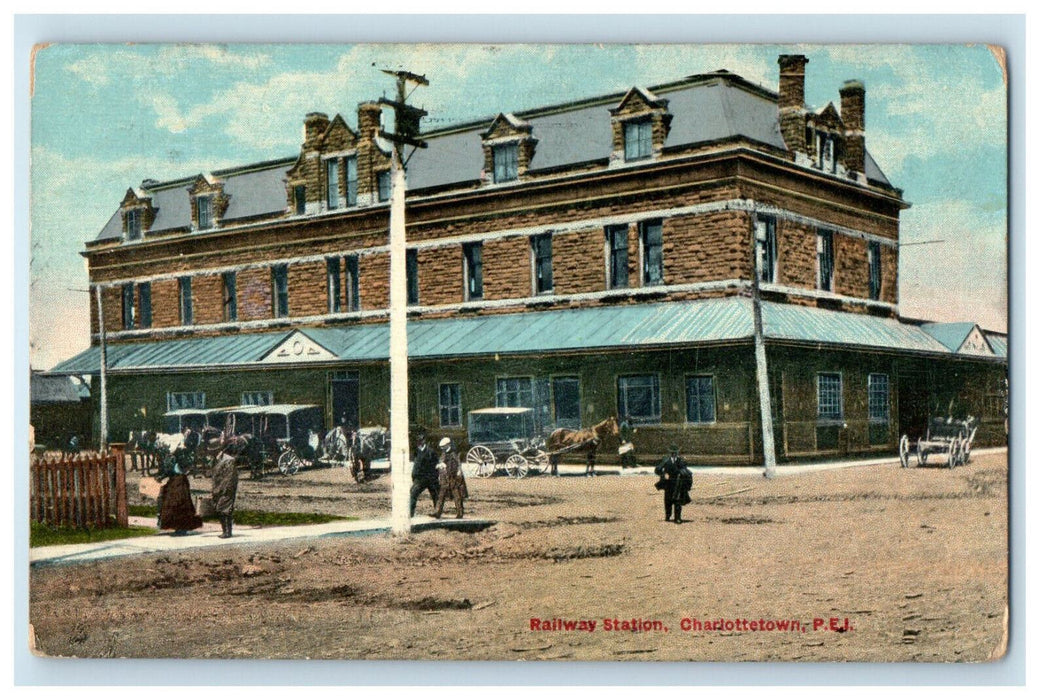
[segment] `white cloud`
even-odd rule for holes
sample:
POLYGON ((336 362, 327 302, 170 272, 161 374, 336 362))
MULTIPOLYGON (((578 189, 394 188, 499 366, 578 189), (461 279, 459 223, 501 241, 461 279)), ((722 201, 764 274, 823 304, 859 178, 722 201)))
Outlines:
POLYGON ((162 47, 158 54, 157 61, 163 63, 176 65, 180 62, 189 61, 205 61, 214 65, 252 70, 256 70, 271 63, 273 59, 266 53, 252 53, 232 52, 225 45, 211 44, 181 44, 162 47))
POLYGON ((103 86, 109 83, 108 67, 109 63, 108 59, 98 54, 94 54, 72 63, 65 67, 67 70, 93 86, 103 86))

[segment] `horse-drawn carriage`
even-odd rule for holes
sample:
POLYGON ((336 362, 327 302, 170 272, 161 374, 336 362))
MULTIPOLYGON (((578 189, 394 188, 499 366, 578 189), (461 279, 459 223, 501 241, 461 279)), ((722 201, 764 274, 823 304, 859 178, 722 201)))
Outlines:
POLYGON ((925 434, 917 438, 915 442, 911 441, 908 435, 902 435, 899 444, 899 457, 903 468, 909 467, 913 459, 921 466, 925 466, 931 454, 941 454, 945 456, 945 463, 951 468, 969 463, 974 440, 978 425, 978 420, 971 416, 963 420, 939 417, 930 419, 925 434))
POLYGON ((549 457, 544 449, 545 441, 538 430, 533 409, 520 407, 500 407, 471 411, 468 415, 468 439, 471 446, 462 465, 464 474, 468 476, 488 477, 500 470, 515 478, 524 478, 532 469, 543 473, 549 470, 549 457))

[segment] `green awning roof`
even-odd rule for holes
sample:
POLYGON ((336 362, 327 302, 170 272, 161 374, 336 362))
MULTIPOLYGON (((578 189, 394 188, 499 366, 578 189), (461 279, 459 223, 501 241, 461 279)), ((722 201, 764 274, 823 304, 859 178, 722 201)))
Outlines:
MULTIPOLYGON (((414 360, 482 356, 685 346, 746 341, 753 336, 752 300, 736 297, 716 300, 636 304, 414 321, 408 323, 409 354, 414 360)), ((107 366, 112 372, 251 366, 265 366, 263 360, 291 336, 299 331, 331 353, 337 362, 385 361, 388 357, 388 326, 382 322, 335 327, 311 328, 261 333, 239 333, 215 337, 109 344, 107 366)), ((766 339, 817 344, 875 348, 904 352, 952 354, 950 350, 917 326, 879 317, 778 303, 763 303, 766 339)), ((99 350, 94 346, 50 370, 52 374, 93 374, 99 370, 99 350)))

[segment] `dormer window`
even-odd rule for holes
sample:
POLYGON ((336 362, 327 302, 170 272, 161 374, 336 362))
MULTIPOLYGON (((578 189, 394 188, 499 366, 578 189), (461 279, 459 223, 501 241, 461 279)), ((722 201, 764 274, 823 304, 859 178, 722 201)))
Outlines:
POLYGON ((358 189, 358 175, 357 158, 353 156, 346 159, 345 164, 346 196, 346 206, 352 207, 357 205, 358 189))
POLYGON ((213 202, 211 196, 200 196, 196 198, 198 225, 198 229, 208 229, 213 227, 213 202))
POLYGON ((632 161, 650 157, 652 153, 652 123, 650 119, 645 119, 640 121, 628 122, 624 123, 625 145, 625 161, 632 161))
POLYGON ((819 169, 824 169, 832 171, 836 170, 837 158, 837 149, 836 140, 830 133, 814 130, 809 131, 810 144, 810 148, 813 154, 816 165, 819 169))
POLYGON ((507 182, 518 179, 518 144, 514 142, 493 146, 492 151, 494 163, 494 171, 493 178, 495 183, 507 182))
POLYGON ((332 159, 326 161, 327 165, 327 208, 331 210, 339 208, 339 190, 338 163, 337 159, 332 159))
POLYGON ((126 240, 131 241, 142 239, 142 227, 141 212, 135 208, 127 211, 125 215, 126 221, 126 240))

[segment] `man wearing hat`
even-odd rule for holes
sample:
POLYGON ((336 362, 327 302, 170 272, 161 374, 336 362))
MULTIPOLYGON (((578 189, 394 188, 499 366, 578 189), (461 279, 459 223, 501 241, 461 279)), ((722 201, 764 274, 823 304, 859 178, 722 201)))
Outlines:
POLYGON ((461 471, 457 454, 452 449, 451 441, 448 437, 444 437, 439 444, 443 469, 438 465, 440 486, 436 509, 434 517, 441 518, 446 498, 450 496, 454 500, 456 511, 456 518, 463 518, 464 514, 463 500, 468 497, 467 487, 464 476, 461 471))
POLYGON ((431 448, 424 433, 419 438, 412 469, 412 486, 410 492, 410 516, 414 516, 418 498, 423 491, 428 491, 435 510, 440 486, 437 464, 440 460, 435 450, 431 448))
POLYGON ((669 522, 672 518, 676 524, 682 523, 682 507, 691 501, 689 494, 692 484, 692 476, 686 464, 679 454, 679 447, 673 443, 670 447, 670 455, 659 464, 655 471, 660 478, 655 488, 663 491, 664 503, 665 521, 669 522))

